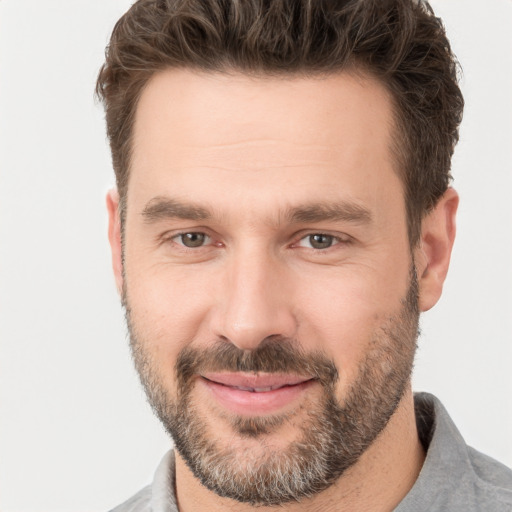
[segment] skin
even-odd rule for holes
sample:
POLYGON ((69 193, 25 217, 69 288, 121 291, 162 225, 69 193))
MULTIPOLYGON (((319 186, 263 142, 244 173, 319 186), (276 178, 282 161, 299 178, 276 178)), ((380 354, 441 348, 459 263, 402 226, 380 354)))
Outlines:
MULTIPOLYGON (((423 222, 421 241, 410 253, 403 191, 391 149, 394 132, 391 99, 379 81, 346 72, 323 78, 251 78, 240 75, 202 74, 186 70, 172 70, 156 74, 143 92, 136 113, 133 157, 127 197, 123 266, 117 192, 110 192, 107 199, 113 266, 118 290, 127 290, 133 323, 149 342, 147 348, 159 378, 173 396, 176 391, 173 369, 179 351, 189 344, 206 348, 220 337, 245 350, 253 350, 268 336, 279 335, 298 340, 306 351, 322 351, 341 370, 335 393, 341 402, 356 377, 358 366, 367 352, 371 335, 400 309, 400 302, 407 293, 412 254, 418 275, 420 311, 429 310, 440 297, 454 239, 458 195, 450 188, 423 222), (198 220, 166 214, 149 219, 143 212, 164 198, 207 210, 211 217, 198 220), (289 211, 310 206, 342 205, 346 214, 339 218, 291 219, 289 211), (208 235, 204 247, 183 248, 180 232, 200 232, 208 235), (308 236, 319 232, 334 237, 331 248, 313 249, 308 236), (365 215, 345 215, 355 207, 365 215)), ((410 386, 383 432, 357 462, 332 487, 308 500, 283 506, 284 511, 392 510, 412 487, 425 457, 416 433, 412 393, 410 386)), ((221 498, 201 485, 178 455, 176 483, 180 510, 252 510, 251 506, 221 498)), ((205 419, 205 427, 221 444, 259 450, 260 440, 235 438, 223 418, 225 411, 198 382, 191 397, 205 419)), ((298 434, 289 425, 266 436, 267 445, 279 450, 298 434)), ((319 390, 313 385, 280 412, 300 415, 300 401, 314 400, 319 390)))

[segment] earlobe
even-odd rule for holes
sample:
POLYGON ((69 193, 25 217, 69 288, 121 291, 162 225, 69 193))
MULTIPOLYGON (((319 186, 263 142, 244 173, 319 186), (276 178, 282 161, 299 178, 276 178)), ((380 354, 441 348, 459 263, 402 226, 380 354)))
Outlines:
POLYGON ((456 214, 459 201, 459 196, 453 188, 449 188, 440 199, 434 209, 422 220, 422 230, 420 243, 415 253, 415 258, 419 284, 419 305, 420 311, 426 311, 433 307, 440 298, 448 270, 456 231, 456 214))
POLYGON ((122 294, 123 286, 123 273, 122 250, 121 227, 119 208, 119 193, 114 189, 108 192, 106 199, 107 208, 109 220, 108 234, 109 242, 111 247, 112 263, 116 284, 119 294, 122 294))

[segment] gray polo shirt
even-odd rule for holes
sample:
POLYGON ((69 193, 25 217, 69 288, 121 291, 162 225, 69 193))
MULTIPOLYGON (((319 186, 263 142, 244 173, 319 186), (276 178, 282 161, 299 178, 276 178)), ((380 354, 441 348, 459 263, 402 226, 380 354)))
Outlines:
MULTIPOLYGON (((427 453, 423 467, 415 484, 394 512, 512 512, 512 470, 491 458, 480 453, 467 445, 446 411, 438 399, 427 393, 415 394, 415 407, 419 435, 427 453)), ((158 467, 152 484, 146 487, 112 512, 178 512, 174 491, 175 463, 172 449, 165 456, 158 467)))

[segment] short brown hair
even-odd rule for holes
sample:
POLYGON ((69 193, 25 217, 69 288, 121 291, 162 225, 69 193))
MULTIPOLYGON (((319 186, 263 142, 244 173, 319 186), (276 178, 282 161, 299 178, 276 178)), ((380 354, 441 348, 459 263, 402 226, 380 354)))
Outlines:
POLYGON ((106 61, 99 73, 96 90, 105 105, 107 129, 119 193, 124 206, 128 183, 133 125, 138 100, 144 87, 156 72, 170 68, 189 68, 207 71, 237 71, 250 74, 302 74, 308 76, 334 73, 347 69, 361 70, 378 78, 393 96, 396 125, 394 147, 400 175, 404 184, 410 243, 414 244, 419 239, 422 217, 432 209, 449 185, 451 157, 457 140, 464 102, 457 81, 458 64, 451 50, 441 20, 435 16, 429 4, 421 0, 138 0, 116 24, 106 54, 106 61))

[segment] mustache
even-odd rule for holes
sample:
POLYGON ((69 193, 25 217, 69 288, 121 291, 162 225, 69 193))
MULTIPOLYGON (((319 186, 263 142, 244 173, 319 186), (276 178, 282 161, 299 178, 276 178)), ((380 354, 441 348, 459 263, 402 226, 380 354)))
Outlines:
POLYGON ((244 350, 237 347, 227 340, 218 340, 213 346, 206 348, 198 348, 190 346, 183 348, 179 354, 175 366, 178 383, 184 392, 188 389, 188 384, 195 375, 210 372, 280 373, 291 374, 315 379, 325 386, 333 386, 339 378, 339 374, 335 364, 322 353, 317 351, 309 353, 304 352, 297 341, 279 336, 271 336, 266 338, 253 350, 244 350))

